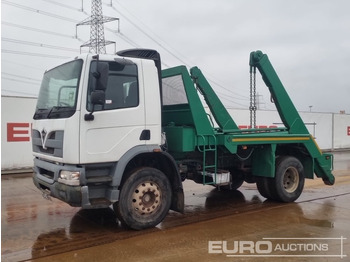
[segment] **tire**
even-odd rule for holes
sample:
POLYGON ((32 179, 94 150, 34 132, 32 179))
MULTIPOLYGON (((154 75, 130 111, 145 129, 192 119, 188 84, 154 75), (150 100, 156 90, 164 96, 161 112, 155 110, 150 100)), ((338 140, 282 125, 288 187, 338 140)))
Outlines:
POLYGON ((275 178, 261 177, 257 178, 257 187, 260 194, 265 198, 281 202, 286 202, 286 203, 295 201, 301 194, 303 190, 305 180, 304 173, 304 169, 301 163, 297 158, 289 156, 284 156, 276 159, 275 178))
POLYGON ((166 216, 170 208, 172 193, 171 185, 164 173, 157 169, 148 167, 144 167, 133 171, 127 178, 123 184, 120 192, 119 201, 114 204, 114 211, 121 222, 128 227, 136 230, 140 230, 153 227, 160 223, 166 216))
POLYGON ((256 182, 257 188, 260 194, 264 197, 268 199, 273 199, 272 195, 271 194, 269 186, 272 182, 270 180, 274 179, 273 178, 263 177, 256 177, 256 182))
POLYGON ((237 179, 232 178, 232 182, 230 190, 236 190, 241 187, 244 181, 243 179, 235 178, 237 179))
POLYGON ((292 202, 296 200, 301 194, 303 190, 305 180, 304 173, 304 169, 301 163, 297 158, 289 156, 279 157, 276 161, 276 165, 275 178, 271 180, 271 182, 269 185, 270 193, 273 199, 277 201, 284 202, 292 202))

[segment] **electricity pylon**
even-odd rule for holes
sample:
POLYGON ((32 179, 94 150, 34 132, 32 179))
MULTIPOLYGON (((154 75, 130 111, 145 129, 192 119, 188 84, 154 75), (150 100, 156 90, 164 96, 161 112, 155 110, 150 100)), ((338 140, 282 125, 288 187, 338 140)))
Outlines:
POLYGON ((91 16, 82 21, 76 25, 76 27, 82 25, 90 25, 90 40, 79 47, 89 47, 89 53, 104 54, 106 53, 106 45, 116 43, 113 41, 106 41, 104 35, 104 23, 119 20, 119 18, 107 17, 102 15, 102 4, 101 0, 91 0, 91 16))

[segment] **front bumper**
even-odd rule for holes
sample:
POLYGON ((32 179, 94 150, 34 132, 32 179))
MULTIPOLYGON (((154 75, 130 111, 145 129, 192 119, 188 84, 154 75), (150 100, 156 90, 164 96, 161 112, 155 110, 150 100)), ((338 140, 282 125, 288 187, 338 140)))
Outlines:
POLYGON ((50 184, 46 182, 41 179, 40 174, 34 172, 33 181, 35 185, 35 186, 46 194, 47 193, 51 196, 55 198, 57 198, 69 204, 69 205, 77 207, 82 206, 82 194, 81 187, 79 186, 71 186, 63 184, 58 182, 54 182, 50 184))
POLYGON ((79 207, 83 207, 87 208, 91 205, 89 201, 88 186, 74 186, 65 184, 58 182, 59 175, 61 170, 79 171, 81 175, 84 174, 84 168, 80 168, 73 165, 60 165, 38 159, 34 159, 34 168, 33 181, 36 187, 45 193, 53 197, 61 200, 67 203, 72 206, 79 207))

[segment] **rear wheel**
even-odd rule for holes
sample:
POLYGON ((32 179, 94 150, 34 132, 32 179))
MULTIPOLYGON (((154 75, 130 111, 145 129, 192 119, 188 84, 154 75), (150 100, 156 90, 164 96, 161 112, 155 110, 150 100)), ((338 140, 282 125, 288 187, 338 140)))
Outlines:
POLYGON ((278 201, 285 202, 292 202, 296 200, 301 194, 303 189, 305 180, 304 175, 304 171, 303 167, 301 163, 297 158, 289 156, 281 157, 276 161, 276 170, 274 182, 271 186, 274 195, 278 201))
POLYGON ((297 158, 289 156, 282 156, 284 157, 279 157, 276 161, 275 177, 273 178, 262 177, 257 179, 257 187, 261 195, 269 199, 284 202, 293 202, 301 195, 304 185, 305 178, 304 177, 304 171, 303 167, 301 163, 297 158))
POLYGON ((269 180, 271 180, 274 178, 262 177, 256 177, 256 182, 257 188, 260 194, 264 197, 268 199, 273 199, 272 195, 271 195, 269 187, 270 183, 273 183, 269 180))
POLYGON ((119 202, 114 203, 114 209, 121 222, 127 226, 133 229, 139 230, 156 226, 158 224, 165 218, 169 210, 171 202, 172 192, 170 183, 167 177, 160 170, 147 167, 145 167, 132 172, 123 184, 119 198, 119 202))

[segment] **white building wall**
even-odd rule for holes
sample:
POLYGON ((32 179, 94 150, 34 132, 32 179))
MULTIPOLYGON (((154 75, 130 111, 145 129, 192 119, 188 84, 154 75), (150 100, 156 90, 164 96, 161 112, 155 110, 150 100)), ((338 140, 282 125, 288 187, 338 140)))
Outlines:
POLYGON ((335 149, 350 148, 350 115, 340 114, 334 114, 334 119, 333 124, 334 122, 333 129, 334 127, 333 142, 333 148, 335 149))
MULTIPOLYGON (((1 169, 4 170, 31 168, 33 163, 31 140, 31 125, 36 103, 36 98, 1 96, 1 169)), ((320 148, 329 150, 336 149, 350 149, 350 114, 344 114, 321 113, 307 112, 301 112, 300 114, 310 133, 315 136, 320 148)), ((276 111, 263 111, 259 110, 256 115, 257 119, 257 126, 261 128, 274 126, 283 127, 282 122, 276 111)), ((247 128, 250 124, 250 114, 249 110, 235 109, 228 109, 229 112, 237 124, 242 128, 247 128)))
POLYGON ((33 166, 33 159, 31 151, 32 150, 31 139, 31 125, 36 103, 36 98, 20 97, 14 97, 2 96, 1 101, 1 169, 6 170, 30 168, 33 166))
POLYGON ((332 122, 333 114, 331 113, 319 113, 301 112, 300 115, 309 131, 309 133, 313 135, 315 138, 320 148, 325 149, 332 149, 332 135, 333 131, 332 122))

